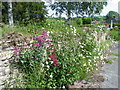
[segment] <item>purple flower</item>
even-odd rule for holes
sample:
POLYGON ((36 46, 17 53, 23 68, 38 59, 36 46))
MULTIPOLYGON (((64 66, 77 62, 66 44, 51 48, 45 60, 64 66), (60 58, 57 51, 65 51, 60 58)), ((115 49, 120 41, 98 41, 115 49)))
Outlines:
POLYGON ((38 43, 33 43, 34 46, 40 47, 40 44, 38 43))
POLYGON ((49 31, 42 31, 42 33, 47 33, 49 31))
POLYGON ((34 38, 35 39, 41 39, 43 36, 36 35, 34 38))
POLYGON ((18 51, 18 47, 14 46, 14 51, 18 51))

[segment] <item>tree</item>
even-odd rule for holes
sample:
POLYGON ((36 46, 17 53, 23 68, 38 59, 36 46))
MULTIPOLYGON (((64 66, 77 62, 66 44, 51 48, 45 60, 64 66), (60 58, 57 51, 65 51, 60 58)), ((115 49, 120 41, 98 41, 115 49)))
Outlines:
POLYGON ((106 17, 111 18, 120 16, 120 14, 114 11, 109 11, 107 15, 106 16, 106 17))
POLYGON ((113 22, 117 22, 116 18, 120 17, 120 14, 114 11, 109 11, 107 15, 106 16, 106 22, 108 23, 112 22, 110 21, 113 20, 113 22))
POLYGON ((12 6, 12 2, 10 2, 12 1, 8 2, 8 17, 9 25, 13 25, 13 17, 12 6))
MULTIPOLYGON (((12 2, 12 7, 13 5, 12 9, 13 13, 14 23, 28 25, 26 24, 33 23, 31 24, 35 23, 39 23, 41 24, 44 20, 45 22, 45 17, 47 13, 46 9, 46 5, 45 7, 44 2, 12 2)), ((7 3, 5 2, 3 3, 4 9, 1 11, 3 12, 2 15, 3 21, 4 23, 8 23, 9 19, 8 15, 10 14, 8 10, 9 10, 9 7, 7 3)))
POLYGON ((62 13, 66 13, 67 17, 69 18, 72 16, 70 15, 76 14, 78 17, 80 15, 82 17, 87 15, 88 16, 94 16, 96 14, 100 14, 101 10, 102 12, 103 6, 107 5, 107 2, 55 2, 55 3, 50 5, 51 9, 56 11, 56 15, 58 15, 59 13, 60 17, 62 13))

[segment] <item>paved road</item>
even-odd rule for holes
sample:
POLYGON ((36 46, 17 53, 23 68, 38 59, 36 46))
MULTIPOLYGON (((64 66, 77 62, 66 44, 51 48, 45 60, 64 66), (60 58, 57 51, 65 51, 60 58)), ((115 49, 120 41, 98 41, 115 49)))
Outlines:
MULTIPOLYGON (((118 56, 110 55, 106 58, 111 59, 112 59, 113 63, 111 64, 107 63, 103 66, 103 70, 106 71, 100 74, 103 75, 105 77, 105 81, 101 83, 101 88, 119 88, 120 89, 118 82, 118 77, 120 80, 120 73, 118 76, 118 64, 120 61, 118 60, 114 60, 113 58, 118 58, 119 59, 118 56)), ((118 50, 119 47, 120 49, 120 45, 116 45, 111 49, 111 53, 118 53, 119 48, 118 50)))

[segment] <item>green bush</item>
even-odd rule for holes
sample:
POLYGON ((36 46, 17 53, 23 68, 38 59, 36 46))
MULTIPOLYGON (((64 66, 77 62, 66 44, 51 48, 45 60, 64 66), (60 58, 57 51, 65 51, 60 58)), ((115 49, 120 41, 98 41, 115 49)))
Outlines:
POLYGON ((111 37, 115 40, 117 41, 120 40, 119 33, 120 35, 119 31, 112 30, 111 33, 111 37))
POLYGON ((82 23, 82 18, 76 18, 76 22, 78 25, 82 25, 83 21, 82 23))
POLYGON ((83 23, 84 24, 91 24, 92 20, 92 18, 90 17, 84 17, 83 19, 82 17, 83 23))
POLYGON ((120 23, 113 23, 113 27, 117 26, 120 30, 120 23))

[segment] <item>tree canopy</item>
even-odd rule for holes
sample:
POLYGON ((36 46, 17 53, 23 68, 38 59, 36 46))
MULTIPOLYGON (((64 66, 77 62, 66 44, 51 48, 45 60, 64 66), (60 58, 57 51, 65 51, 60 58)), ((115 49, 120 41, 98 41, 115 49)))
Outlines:
MULTIPOLYGON (((47 14, 46 7, 44 4, 44 2, 12 2, 12 7, 13 7, 12 9, 13 13, 14 23, 25 24, 37 22, 41 22, 45 20, 45 15, 47 14)), ((9 13, 8 10, 9 8, 7 2, 2 2, 4 8, 2 10, 2 21, 5 23, 9 22, 8 21, 8 17, 9 19, 8 14, 9 13)))
POLYGON ((69 19, 73 14, 74 14, 78 16, 82 16, 80 17, 87 16, 94 16, 96 14, 100 14, 101 10, 102 12, 103 6, 107 5, 107 2, 55 2, 55 3, 50 5, 51 9, 56 11, 56 13, 54 14, 61 16, 64 12, 66 14, 69 19))
POLYGON ((109 11, 107 15, 105 16, 110 17, 115 17, 113 16, 117 17, 120 16, 120 14, 114 11, 109 11))

